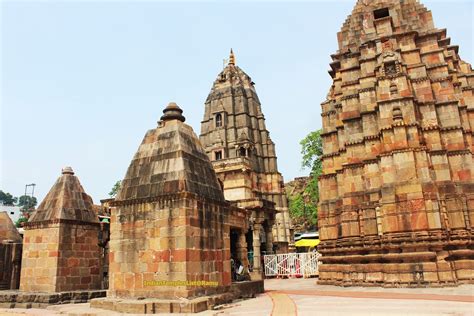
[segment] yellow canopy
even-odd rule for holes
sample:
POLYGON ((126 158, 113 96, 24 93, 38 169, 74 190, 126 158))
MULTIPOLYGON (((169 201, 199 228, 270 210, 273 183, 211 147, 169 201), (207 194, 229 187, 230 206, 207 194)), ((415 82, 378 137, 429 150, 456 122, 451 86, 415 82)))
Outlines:
POLYGON ((301 239, 295 242, 295 247, 316 247, 318 244, 319 246, 320 241, 319 239, 301 239))

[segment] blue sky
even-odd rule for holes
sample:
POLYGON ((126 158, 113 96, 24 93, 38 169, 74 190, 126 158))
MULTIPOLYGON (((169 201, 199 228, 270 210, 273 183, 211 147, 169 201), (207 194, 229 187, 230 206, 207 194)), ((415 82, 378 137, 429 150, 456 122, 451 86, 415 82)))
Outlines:
MULTIPOLYGON (((252 77, 261 101, 268 128, 276 145, 279 168, 287 181, 307 173, 300 166, 300 140, 310 132, 321 127, 320 104, 325 98, 331 83, 328 73, 330 55, 337 50, 337 33, 356 1, 343 1, 240 1, 172 1, 1 1, 1 12, 0 169, 0 189, 20 196, 26 183, 36 183, 36 196, 41 200, 58 177, 63 166, 71 165, 95 203, 107 196, 114 182, 122 178, 145 132, 154 127, 168 101, 175 101, 182 107, 188 123, 199 134, 205 99, 231 48, 235 51, 238 65, 252 77)), ((447 28, 453 44, 459 45, 461 58, 473 63, 473 1, 424 1, 424 5, 433 11, 436 27, 447 28)))

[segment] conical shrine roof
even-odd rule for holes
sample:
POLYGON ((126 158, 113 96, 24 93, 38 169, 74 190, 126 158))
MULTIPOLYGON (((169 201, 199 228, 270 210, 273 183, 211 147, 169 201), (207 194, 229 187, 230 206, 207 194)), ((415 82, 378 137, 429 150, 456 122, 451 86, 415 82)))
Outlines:
POLYGON ((79 180, 74 174, 73 170, 69 167, 65 167, 62 171, 62 175, 58 179, 44 199, 30 218, 27 224, 38 222, 57 220, 70 220, 84 222, 97 223, 98 219, 93 209, 93 203, 92 199, 84 190, 79 180))
POLYGON ((131 162, 116 198, 115 203, 122 201, 129 201, 138 199, 149 198, 184 192, 193 193, 201 197, 224 202, 224 196, 210 161, 191 127, 184 122, 181 109, 175 103, 170 103, 165 110, 158 127, 148 131, 131 162))
POLYGON ((8 214, 4 211, 3 211, 1 212, 0 213, 0 243, 7 240, 10 240, 14 242, 22 242, 22 239, 17 229, 8 214))

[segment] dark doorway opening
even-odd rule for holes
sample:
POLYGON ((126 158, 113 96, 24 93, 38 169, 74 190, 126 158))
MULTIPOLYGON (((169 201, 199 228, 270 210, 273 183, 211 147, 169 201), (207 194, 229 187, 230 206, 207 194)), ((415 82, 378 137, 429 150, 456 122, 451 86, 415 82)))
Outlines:
POLYGON ((389 9, 387 8, 383 8, 374 11, 374 17, 375 19, 379 19, 390 16, 389 9))
POLYGON ((236 267, 238 267, 239 263, 237 252, 237 246, 239 234, 239 231, 235 229, 231 229, 230 232, 230 242, 231 258, 230 262, 231 266, 231 276, 232 282, 236 282, 236 267))

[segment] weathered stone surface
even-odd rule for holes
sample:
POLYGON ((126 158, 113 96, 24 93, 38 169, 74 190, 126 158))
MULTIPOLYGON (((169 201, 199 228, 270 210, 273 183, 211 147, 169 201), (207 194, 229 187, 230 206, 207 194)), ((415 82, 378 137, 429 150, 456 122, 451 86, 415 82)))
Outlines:
MULTIPOLYGON (((238 215, 237 211, 230 215, 231 208, 225 200, 212 166, 191 127, 183 123, 182 112, 176 104, 170 104, 165 110, 161 121, 156 129, 148 131, 129 167, 116 200, 110 203, 112 207, 109 267, 109 294, 110 298, 158 298, 163 299, 190 298, 225 292, 231 284, 229 226, 230 219, 238 215), (206 282, 214 282, 213 286, 206 282)), ((121 306, 121 309, 139 310, 143 312, 141 304, 121 306)))
POLYGON ((6 212, 0 212, 0 290, 13 289, 18 289, 19 285, 21 264, 22 244, 22 239, 17 229, 11 219, 6 212))
POLYGON ((63 169, 62 176, 58 179, 36 211, 25 225, 25 229, 22 262, 20 290, 26 292, 57 292, 100 289, 100 250, 98 244, 98 238, 99 226, 97 217, 93 210, 93 205, 91 197, 87 195, 70 167, 63 169))
POLYGON ((472 128, 474 124, 474 99, 473 94, 474 76, 470 65, 459 58, 457 46, 451 46, 445 30, 435 28, 430 11, 417 1, 380 0, 372 1, 359 0, 338 35, 339 49, 333 56, 330 73, 334 81, 327 98, 322 104, 323 130, 323 174, 320 178, 320 198, 319 219, 321 243, 319 247, 323 263, 320 268, 320 282, 327 284, 381 284, 389 286, 407 285, 420 286, 473 281, 472 228, 471 224, 474 217, 473 147, 472 128))
MULTIPOLYGON (((231 50, 229 63, 216 79, 205 103, 205 111, 201 127, 200 140, 223 186, 225 198, 230 201, 235 201, 239 207, 245 207, 245 201, 258 199, 272 201, 277 212, 275 221, 272 218, 274 210, 263 210, 256 215, 263 218, 262 223, 266 220, 265 226, 273 227, 272 242, 277 247, 279 252, 288 252, 288 244, 292 244, 292 235, 283 178, 278 171, 275 145, 271 139, 265 125, 265 120, 253 82, 249 76, 236 65, 234 55, 231 50), (263 215, 266 211, 270 216, 263 215)), ((267 251, 273 252, 271 245, 267 251)))
POLYGON ((162 126, 148 131, 132 161, 116 198, 117 201, 157 197, 172 193, 187 192, 196 194, 202 197, 218 201, 224 201, 224 197, 212 167, 206 154, 202 149, 191 127, 183 123, 174 112, 179 112, 174 109, 176 103, 172 103, 165 111, 170 115, 164 114, 162 126))
POLYGON ((9 241, 13 243, 21 243, 22 241, 21 235, 19 233, 17 229, 11 219, 5 211, 1 211, 3 212, 0 212, 0 242, 9 241))
POLYGON ((196 313, 204 311, 218 305, 228 303, 235 299, 248 298, 253 298, 258 294, 264 292, 264 285, 263 280, 252 281, 233 283, 229 288, 228 292, 209 296, 205 296, 197 298, 164 299, 152 298, 99 298, 91 300, 91 307, 110 310, 125 313, 146 314, 169 313, 196 313))
POLYGON ((11 308, 33 308, 35 307, 44 308, 49 305, 75 303, 84 303, 96 298, 104 297, 106 294, 106 290, 89 290, 85 291, 71 291, 51 293, 39 293, 16 291, 0 291, 0 306, 11 308))
POLYGON ((62 176, 60 176, 49 192, 28 221, 30 227, 35 223, 58 220, 68 220, 84 222, 97 223, 97 217, 93 209, 93 202, 91 197, 86 194, 78 179, 70 167, 65 167, 62 172, 62 176))

